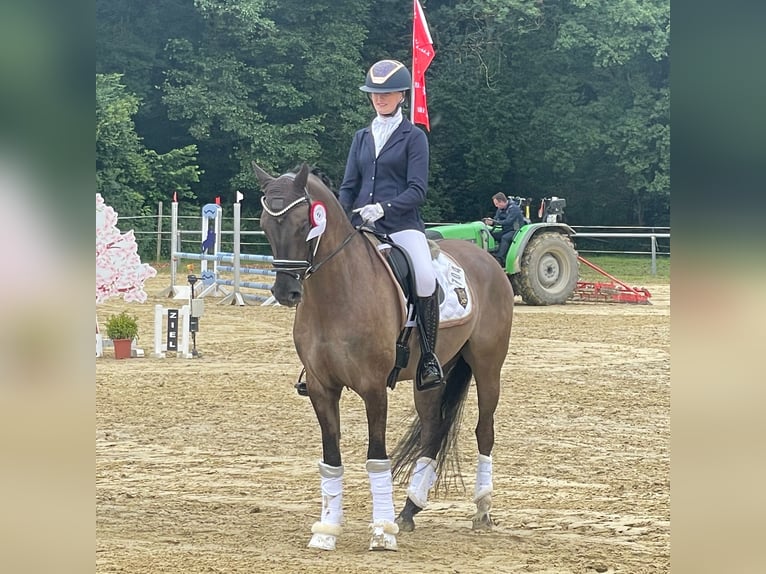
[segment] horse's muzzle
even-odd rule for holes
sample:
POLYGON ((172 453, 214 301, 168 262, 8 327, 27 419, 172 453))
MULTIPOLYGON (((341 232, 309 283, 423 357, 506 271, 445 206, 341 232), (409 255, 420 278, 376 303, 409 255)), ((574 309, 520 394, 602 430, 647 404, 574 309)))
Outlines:
POLYGON ((275 282, 271 290, 272 294, 280 305, 291 307, 295 307, 302 300, 302 284, 298 279, 290 275, 280 273, 276 277, 275 282))

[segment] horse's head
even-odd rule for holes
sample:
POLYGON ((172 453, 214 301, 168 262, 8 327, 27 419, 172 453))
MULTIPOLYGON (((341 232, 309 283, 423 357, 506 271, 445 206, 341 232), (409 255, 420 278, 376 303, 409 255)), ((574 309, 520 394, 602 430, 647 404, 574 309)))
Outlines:
POLYGON ((275 283, 271 290, 273 295, 280 304, 291 307, 297 305, 302 297, 302 277, 310 266, 310 247, 307 237, 311 227, 309 216, 309 200, 306 188, 309 171, 308 165, 304 163, 296 175, 288 174, 275 178, 269 175, 254 162, 251 164, 263 190, 262 205, 261 226, 270 244, 274 258, 273 265, 277 272, 275 283))

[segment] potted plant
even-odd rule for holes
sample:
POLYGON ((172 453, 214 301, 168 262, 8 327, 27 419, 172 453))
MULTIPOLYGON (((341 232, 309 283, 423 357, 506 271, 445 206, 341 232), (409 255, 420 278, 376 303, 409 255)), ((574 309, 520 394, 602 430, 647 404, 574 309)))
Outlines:
POLYGON ((118 314, 110 316, 106 322, 106 329, 107 337, 113 341, 115 356, 116 359, 130 358, 132 341, 138 338, 138 330, 137 317, 130 315, 124 311, 118 314))

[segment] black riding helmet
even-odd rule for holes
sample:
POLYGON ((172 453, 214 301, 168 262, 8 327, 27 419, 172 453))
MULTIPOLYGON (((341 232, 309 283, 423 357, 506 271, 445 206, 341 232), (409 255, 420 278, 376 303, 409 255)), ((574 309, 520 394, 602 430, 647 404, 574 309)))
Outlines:
POLYGON ((406 67, 401 62, 394 60, 381 60, 372 65, 367 74, 365 80, 365 84, 359 88, 362 92, 373 93, 404 92, 410 90, 412 81, 410 73, 406 67))

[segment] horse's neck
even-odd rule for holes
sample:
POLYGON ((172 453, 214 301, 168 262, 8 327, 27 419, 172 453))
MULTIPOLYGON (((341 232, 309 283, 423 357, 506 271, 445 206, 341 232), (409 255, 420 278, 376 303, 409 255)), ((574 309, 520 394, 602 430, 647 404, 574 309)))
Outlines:
MULTIPOLYGON (((323 298, 334 298, 345 296, 349 293, 369 291, 377 293, 384 286, 376 284, 381 276, 379 271, 384 270, 383 263, 375 252, 375 247, 349 224, 329 229, 321 240, 314 261, 315 265, 320 263, 321 267, 306 283, 307 296, 317 295, 323 298)), ((342 217, 347 217, 342 212, 342 217)))

